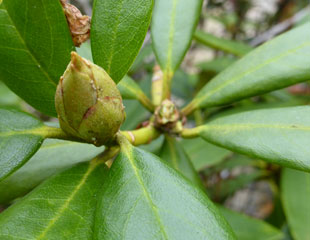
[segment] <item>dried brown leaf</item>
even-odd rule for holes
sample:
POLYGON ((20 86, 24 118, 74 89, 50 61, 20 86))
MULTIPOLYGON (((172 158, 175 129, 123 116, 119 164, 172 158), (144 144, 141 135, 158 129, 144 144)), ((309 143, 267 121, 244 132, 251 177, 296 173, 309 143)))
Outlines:
POLYGON ((90 17, 82 14, 75 6, 67 3, 66 0, 60 0, 61 3, 63 7, 64 12, 66 16, 67 20, 70 30, 74 44, 78 47, 79 46, 84 42, 88 40, 90 36, 90 17))

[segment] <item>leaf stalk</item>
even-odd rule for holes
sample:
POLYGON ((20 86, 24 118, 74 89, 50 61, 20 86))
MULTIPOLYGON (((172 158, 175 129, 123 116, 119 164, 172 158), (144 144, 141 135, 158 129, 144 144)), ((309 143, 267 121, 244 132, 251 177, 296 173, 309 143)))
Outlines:
POLYGON ((181 137, 186 138, 194 138, 198 137, 203 127, 204 126, 201 126, 193 128, 190 129, 186 128, 185 127, 181 133, 181 137))

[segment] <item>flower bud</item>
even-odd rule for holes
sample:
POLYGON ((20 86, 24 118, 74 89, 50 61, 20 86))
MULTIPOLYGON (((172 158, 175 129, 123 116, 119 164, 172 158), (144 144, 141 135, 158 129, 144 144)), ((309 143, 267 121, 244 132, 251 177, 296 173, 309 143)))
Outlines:
POLYGON ((174 123, 178 120, 180 115, 178 110, 175 105, 171 100, 165 99, 159 107, 158 106, 155 112, 156 120, 156 122, 160 125, 165 125, 170 123, 174 123))
POLYGON ((68 134, 84 140, 84 141, 98 145, 108 144, 113 138, 119 129, 125 118, 124 109, 121 96, 114 82, 110 77, 103 69, 81 57, 76 52, 71 52, 71 60, 64 74, 60 79, 57 89, 55 98, 56 108, 61 128, 68 134))
POLYGON ((183 118, 176 106, 171 100, 166 99, 162 102, 160 106, 157 107, 154 114, 155 116, 154 121, 155 127, 165 132, 168 132, 172 134, 176 134, 180 133, 181 130, 182 132, 183 124, 183 118))

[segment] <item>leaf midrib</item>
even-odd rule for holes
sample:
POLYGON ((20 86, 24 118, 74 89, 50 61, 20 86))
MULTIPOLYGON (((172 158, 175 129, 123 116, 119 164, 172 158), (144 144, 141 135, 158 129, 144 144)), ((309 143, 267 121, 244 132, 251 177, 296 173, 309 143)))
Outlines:
POLYGON ((44 137, 47 133, 47 127, 45 126, 40 126, 42 127, 31 128, 33 129, 21 130, 13 130, 5 132, 0 132, 0 138, 3 137, 8 137, 20 135, 35 135, 44 137))
POLYGON ((151 207, 152 210, 158 223, 162 233, 163 233, 165 239, 169 239, 165 230, 164 227, 163 222, 162 224, 157 208, 157 206, 153 203, 152 199, 147 190, 143 180, 139 172, 139 168, 137 167, 135 163, 133 154, 132 150, 133 150, 132 146, 127 146, 123 148, 123 150, 127 156, 130 162, 130 166, 131 166, 138 181, 140 185, 143 192, 143 194, 149 203, 150 203, 151 207))
POLYGON ((111 72, 112 59, 113 59, 115 48, 115 42, 117 35, 118 28, 120 23, 120 17, 124 2, 124 0, 119 0, 120 2, 120 8, 118 8, 118 12, 116 20, 116 23, 113 29, 113 31, 112 38, 113 38, 112 42, 114 43, 110 52, 110 57, 109 55, 107 68, 106 70, 109 75, 111 72))
POLYGON ((174 31, 175 27, 176 9, 178 1, 179 0, 173 0, 173 4, 172 8, 171 17, 169 33, 168 49, 167 58, 167 64, 164 71, 167 75, 171 70, 172 72, 172 53, 173 49, 174 31))
POLYGON ((89 167, 88 168, 83 177, 79 183, 73 190, 69 197, 68 198, 55 214, 54 218, 51 219, 47 225, 45 229, 36 239, 39 240, 45 237, 48 232, 62 215, 66 209, 67 209, 71 202, 74 198, 78 192, 83 186, 86 182, 88 178, 88 177, 93 171, 96 167, 97 167, 98 163, 90 163, 89 167))
POLYGON ((310 131, 310 126, 303 126, 292 123, 293 124, 282 124, 284 125, 278 124, 263 124, 257 123, 259 124, 252 123, 254 124, 249 123, 231 124, 227 123, 229 124, 211 124, 198 127, 199 128, 198 132, 206 131, 211 130, 227 130, 231 131, 246 130, 257 129, 261 128, 276 129, 295 130, 306 131, 310 131))
POLYGON ((4 8, 5 9, 0 9, 0 11, 2 10, 6 12, 9 19, 12 24, 10 26, 14 27, 16 30, 16 32, 20 40, 23 44, 31 57, 34 63, 37 63, 34 65, 41 66, 39 69, 41 70, 41 71, 52 84, 53 85, 56 87, 57 85, 50 77, 48 73, 44 67, 37 59, 34 54, 29 47, 26 42, 23 38, 18 28, 17 28, 15 23, 11 17, 5 6, 5 3, 3 2, 1 3, 0 1, 0 4, 3 4, 4 8))
MULTIPOLYGON (((202 102, 207 100, 207 99, 212 97, 215 93, 227 86, 237 82, 239 80, 243 78, 247 75, 255 72, 269 64, 270 64, 285 57, 306 46, 310 46, 310 41, 305 41, 307 42, 304 42, 298 46, 285 52, 270 59, 269 59, 262 63, 249 70, 242 73, 232 78, 228 81, 226 81, 217 87, 212 90, 208 92, 202 97, 198 97, 196 100, 196 105, 198 105, 199 106, 202 102)), ((194 99, 193 102, 195 101, 194 99)))

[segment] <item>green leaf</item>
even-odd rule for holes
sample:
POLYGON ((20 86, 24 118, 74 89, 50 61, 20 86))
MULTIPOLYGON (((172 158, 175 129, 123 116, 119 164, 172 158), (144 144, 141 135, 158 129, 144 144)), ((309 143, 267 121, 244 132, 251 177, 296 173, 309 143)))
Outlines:
POLYGON ((78 163, 90 160, 103 151, 105 147, 100 147, 98 148, 93 145, 74 142, 51 139, 44 140, 44 142, 38 152, 22 167, 10 176, 0 183, 0 204, 7 203, 26 194, 44 180, 78 163))
POLYGON ((212 143, 249 156, 260 158, 264 160, 284 166, 298 169, 306 171, 310 171, 310 158, 309 160, 310 151, 309 147, 310 143, 310 106, 303 106, 301 107, 293 107, 273 109, 267 109, 247 111, 220 117, 211 121, 205 125, 201 126, 196 129, 201 137, 212 143))
POLYGON ((201 30, 196 30, 195 34, 194 35, 195 40, 209 47, 229 53, 235 54, 237 56, 242 56, 246 54, 252 50, 252 47, 241 42, 220 38, 208 33, 200 31, 201 30))
POLYGON ((10 207, 0 214, 0 239, 55 239, 59 240, 66 239, 92 239, 93 231, 93 223, 97 200, 96 196, 99 190, 102 186, 102 179, 107 172, 107 166, 93 162, 79 165, 60 174, 46 181, 20 201, 10 207))
POLYGON ((158 61, 164 73, 172 76, 182 61, 191 43, 192 37, 199 19, 202 4, 202 0, 189 1, 187 0, 156 0, 154 10, 151 29, 153 48, 158 61))
POLYGON ((265 222, 264 221, 249 217, 245 215, 235 212, 223 207, 218 206, 218 208, 232 227, 236 235, 239 240, 280 240, 284 239, 284 235, 280 230, 265 222))
POLYGON ((118 84, 117 86, 121 94, 124 99, 135 99, 139 101, 148 109, 152 111, 153 111, 155 107, 154 106, 152 103, 144 93, 138 84, 132 79, 128 76, 126 75, 118 84))
POLYGON ((310 73, 309 69, 310 63, 310 42, 309 38, 310 32, 310 23, 292 30, 257 48, 222 72, 207 84, 197 95, 190 104, 182 111, 188 113, 197 108, 209 107, 231 103, 238 100, 261 94, 288 86, 300 82, 306 81, 310 79, 310 73))
POLYGON ((91 28, 91 40, 93 59, 96 64, 104 68, 106 72, 110 75, 113 80, 117 83, 122 79, 129 69, 137 55, 141 47, 149 26, 153 7, 153 0, 123 0, 119 1, 109 0, 95 0, 93 9, 94 9, 91 28))
POLYGON ((192 182, 203 189, 204 189, 204 187, 202 183, 200 178, 195 170, 189 157, 183 148, 183 146, 174 138, 169 136, 165 136, 165 140, 161 149, 160 158, 165 161, 172 167, 181 173, 192 182))
POLYGON ((281 182, 282 194, 282 200, 285 213, 286 214, 290 231, 293 236, 295 240, 309 240, 310 232, 309 224, 310 222, 310 174, 290 169, 284 169, 282 176, 281 182))
POLYGON ((118 84, 117 86, 121 94, 124 99, 134 99, 138 100, 141 95, 145 95, 140 87, 133 79, 126 75, 118 84))
POLYGON ((48 1, 26 0, 22 1, 12 0, 3 0, 0 6, 0 63, 0 79, 6 83, 9 88, 31 105, 44 113, 52 116, 56 116, 54 101, 54 97, 58 81, 70 60, 70 53, 74 48, 72 40, 62 8, 59 1, 48 1))
POLYGON ((152 154, 131 146, 127 141, 121 144, 122 151, 113 164, 106 179, 103 188, 102 198, 99 203, 95 223, 95 239, 194 239, 210 239, 214 240, 219 239, 235 239, 233 233, 228 225, 212 203, 203 192, 201 189, 195 186, 170 167, 162 162, 158 157, 152 154))
POLYGON ((196 170, 199 171, 212 166, 219 163, 232 154, 231 152, 226 149, 222 148, 219 147, 204 141, 202 138, 195 138, 193 139, 184 139, 182 140, 182 144, 184 148, 191 160, 196 170))
POLYGON ((4 109, 0 109, 0 181, 7 177, 19 168, 26 162, 30 159, 33 154, 38 150, 44 140, 44 136, 39 132, 44 126, 40 121, 33 117, 25 113, 15 110, 4 109))

